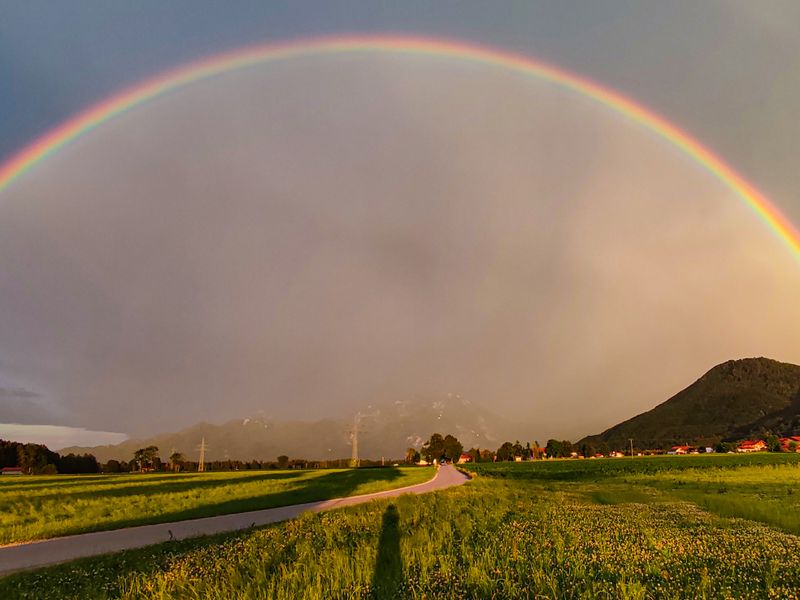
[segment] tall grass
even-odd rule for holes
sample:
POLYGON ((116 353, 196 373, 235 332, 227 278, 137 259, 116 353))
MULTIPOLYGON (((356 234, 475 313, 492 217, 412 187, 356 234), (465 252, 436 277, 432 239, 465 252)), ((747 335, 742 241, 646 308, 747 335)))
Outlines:
MULTIPOLYGON (((292 598, 777 598, 796 597, 800 586, 800 538, 753 521, 720 517, 672 495, 665 482, 663 490, 630 472, 601 479, 581 475, 575 482, 536 478, 540 465, 501 465, 507 476, 490 476, 491 469, 480 467, 481 475, 465 486, 423 496, 407 496, 302 518, 242 534, 178 542, 8 577, 0 581, 0 598, 292 598), (635 492, 626 500, 625 491, 635 492)), ((770 477, 756 470, 773 467, 736 464, 746 477, 770 477)), ((705 477, 704 471, 681 468, 677 470, 682 481, 705 477)), ((679 476, 665 467, 661 473, 679 476)))
POLYGON ((149 523, 163 522, 259 509, 366 493, 423 482, 434 476, 432 469, 410 468, 374 468, 352 470, 266 471, 172 474, 128 474, 122 475, 25 477, 0 480, 0 544, 149 523))

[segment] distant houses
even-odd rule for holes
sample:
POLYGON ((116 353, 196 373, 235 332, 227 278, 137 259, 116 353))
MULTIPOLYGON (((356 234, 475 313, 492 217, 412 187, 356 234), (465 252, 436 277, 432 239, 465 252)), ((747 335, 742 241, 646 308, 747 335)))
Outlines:
POLYGON ((673 455, 680 455, 695 454, 699 454, 698 448, 694 446, 683 445, 679 446, 673 446, 666 454, 673 455))
POLYGON ((0 474, 5 475, 22 475, 24 470, 20 467, 4 467, 0 470, 0 474))
POLYGON ((780 447, 782 451, 787 452, 800 452, 800 436, 792 436, 788 437, 779 438, 780 447))
POLYGON ((738 444, 736 448, 736 452, 741 453, 748 453, 766 451, 767 449, 767 444, 762 440, 744 440, 738 444))

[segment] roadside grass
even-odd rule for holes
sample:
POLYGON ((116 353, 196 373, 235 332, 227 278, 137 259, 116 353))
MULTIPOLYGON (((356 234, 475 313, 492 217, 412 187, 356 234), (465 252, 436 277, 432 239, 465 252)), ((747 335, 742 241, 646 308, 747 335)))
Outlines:
POLYGON ((616 502, 597 504, 587 498, 599 489, 596 483, 571 485, 567 491, 546 491, 540 483, 522 478, 497 478, 483 475, 464 486, 421 496, 405 496, 319 514, 307 514, 298 519, 247 532, 176 542, 0 578, 0 598, 19 598, 185 598, 189 599, 258 598, 292 599, 313 598, 591 598, 602 599, 685 598, 795 598, 800 585, 800 538, 754 522, 715 516, 686 501, 617 502, 623 484, 610 496, 616 502))
POLYGON ((23 477, 0 481, 0 544, 4 544, 85 532, 233 513, 368 493, 420 483, 434 477, 433 469, 411 468, 382 468, 280 471, 253 471, 201 473, 23 477))

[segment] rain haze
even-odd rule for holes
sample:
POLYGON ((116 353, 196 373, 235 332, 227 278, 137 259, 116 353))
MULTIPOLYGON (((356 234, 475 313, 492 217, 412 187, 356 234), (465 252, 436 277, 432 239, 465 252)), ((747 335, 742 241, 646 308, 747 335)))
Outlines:
MULTIPOLYGON (((371 404, 457 392, 500 415, 529 424, 535 435, 578 438, 653 407, 721 361, 759 355, 800 364, 800 321, 796 318, 800 265, 790 250, 727 186, 669 142, 595 100, 520 73, 457 59, 362 52, 344 55, 313 55, 252 66, 182 87, 114 118, 56 153, 0 193, 0 422, 70 427, 140 436, 206 422, 263 414, 275 419, 345 417, 371 404)), ((691 99, 700 109, 686 118, 732 123, 708 135, 763 180, 786 215, 799 215, 796 172, 762 158, 783 145, 783 133, 765 147, 746 140, 756 120, 736 128, 736 107, 716 105, 709 90, 696 90, 691 99)), ((742 6, 736 17, 744 33, 757 19, 742 6)), ((543 37, 550 61, 558 57, 559 45, 543 37)), ((505 38, 485 30, 478 37, 502 46, 505 38)), ((656 83, 644 77, 642 95, 658 93, 656 83)), ((794 83, 781 81, 788 93, 799 95, 794 83)))

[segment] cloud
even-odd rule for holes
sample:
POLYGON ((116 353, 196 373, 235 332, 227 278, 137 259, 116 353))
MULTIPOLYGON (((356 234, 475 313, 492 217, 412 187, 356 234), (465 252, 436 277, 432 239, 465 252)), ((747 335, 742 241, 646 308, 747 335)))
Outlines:
POLYGON ((45 422, 50 422, 61 417, 57 408, 39 393, 20 386, 0 386, 0 422, 30 423, 45 422))
POLYGON ((2 349, 22 378, 50 391, 65 411, 60 423, 141 433, 173 429, 201 420, 225 420, 265 409, 277 418, 313 418, 352 412, 371 403, 454 392, 535 425, 532 437, 583 435, 656 405, 717 362, 759 354, 800 363, 794 301, 800 289, 795 261, 732 193, 664 141, 595 103, 535 80, 445 59, 340 56, 295 61, 224 75, 163 97, 111 121, 47 160, 9 190, 0 225, 0 317, 2 349))
POLYGON ((20 387, 12 388, 0 387, 0 399, 4 400, 7 399, 15 399, 17 398, 22 399, 39 398, 40 394, 20 387))
POLYGON ((90 446, 117 444, 127 439, 126 434, 102 431, 94 431, 81 428, 47 425, 38 425, 32 424, 26 425, 11 423, 0 423, 0 439, 4 439, 18 442, 44 444, 49 448, 56 451, 66 447, 75 446, 92 447, 90 446))

